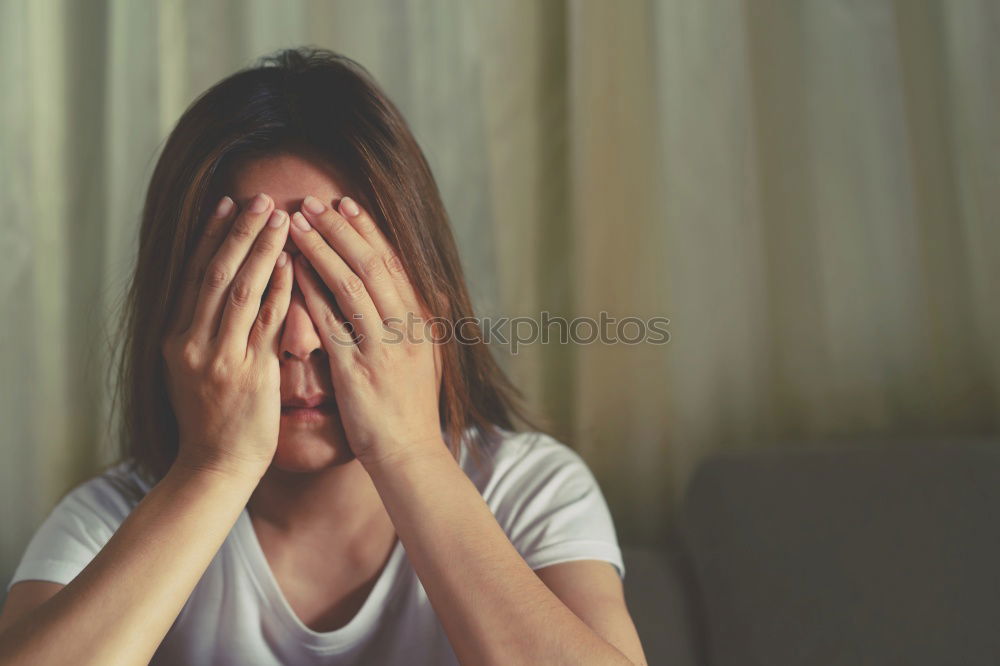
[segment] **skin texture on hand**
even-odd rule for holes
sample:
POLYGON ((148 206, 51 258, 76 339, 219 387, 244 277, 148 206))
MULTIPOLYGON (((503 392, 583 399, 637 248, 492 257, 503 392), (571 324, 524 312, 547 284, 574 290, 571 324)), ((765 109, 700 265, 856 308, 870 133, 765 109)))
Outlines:
POLYGON ((183 290, 170 328, 162 342, 169 394, 178 421, 180 436, 178 462, 193 467, 254 468, 262 474, 273 457, 278 436, 280 412, 280 376, 276 342, 289 304, 293 275, 288 255, 282 250, 288 233, 288 216, 266 194, 258 194, 242 212, 228 196, 220 201, 187 268, 183 290), (261 297, 270 282, 266 299, 261 297))
POLYGON ((438 409, 441 372, 439 351, 425 324, 428 318, 398 256, 370 216, 350 197, 342 197, 337 210, 310 195, 292 216, 291 236, 301 253, 295 260, 295 277, 329 358, 331 375, 345 433, 356 457, 364 464, 390 457, 442 445, 438 409))

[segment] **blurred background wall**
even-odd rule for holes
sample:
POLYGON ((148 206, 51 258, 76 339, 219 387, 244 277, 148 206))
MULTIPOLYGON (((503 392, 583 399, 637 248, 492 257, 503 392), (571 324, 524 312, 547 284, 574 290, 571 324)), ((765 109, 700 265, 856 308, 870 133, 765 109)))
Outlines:
POLYGON ((536 409, 553 417, 559 435, 582 453, 601 482, 624 544, 654 544, 664 539, 677 499, 695 463, 716 450, 806 444, 842 437, 997 435, 1000 394, 1000 4, 989 0, 590 0, 250 1, 4 0, 0 4, 0 205, 0 315, 4 335, 0 355, 0 571, 9 576, 31 534, 59 496, 116 455, 108 433, 110 333, 133 260, 137 223, 146 184, 165 136, 192 99, 220 78, 278 48, 310 43, 343 52, 368 67, 402 109, 428 156, 450 212, 480 315, 669 316, 671 343, 664 345, 529 346, 503 360, 536 409))

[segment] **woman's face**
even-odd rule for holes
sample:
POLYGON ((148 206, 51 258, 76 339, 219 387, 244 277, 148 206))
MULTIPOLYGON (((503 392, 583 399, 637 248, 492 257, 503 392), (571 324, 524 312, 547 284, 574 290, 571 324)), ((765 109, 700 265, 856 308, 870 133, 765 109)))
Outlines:
MULTIPOLYGON (((282 412, 277 449, 272 465, 287 471, 309 472, 348 462, 354 459, 336 409, 327 356, 299 289, 295 284, 280 340, 280 355, 282 412), (301 409, 317 403, 326 403, 318 409, 301 409)), ((276 207, 290 214, 299 209, 303 199, 310 194, 333 206, 346 194, 337 183, 335 172, 319 163, 291 153, 248 160, 234 170, 229 194, 242 209, 260 191, 273 198, 276 207)), ((299 253, 289 237, 285 249, 292 255, 299 253)))

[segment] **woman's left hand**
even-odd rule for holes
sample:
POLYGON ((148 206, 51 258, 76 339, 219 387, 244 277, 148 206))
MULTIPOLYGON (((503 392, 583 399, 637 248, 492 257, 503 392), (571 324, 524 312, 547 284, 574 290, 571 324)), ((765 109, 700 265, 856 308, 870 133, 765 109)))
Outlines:
POLYGON ((329 358, 332 382, 340 416, 352 452, 365 465, 422 452, 439 452, 443 447, 439 413, 441 369, 440 351, 427 325, 428 316, 395 250, 373 220, 355 201, 344 196, 339 203, 339 212, 315 197, 307 197, 291 219, 290 234, 300 252, 294 264, 296 280, 329 358))

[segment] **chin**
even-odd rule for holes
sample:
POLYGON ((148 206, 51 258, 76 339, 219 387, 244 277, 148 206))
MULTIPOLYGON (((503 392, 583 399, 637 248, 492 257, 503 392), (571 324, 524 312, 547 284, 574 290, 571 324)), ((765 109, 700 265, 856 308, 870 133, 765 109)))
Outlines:
POLYGON ((276 451, 271 466, 286 472, 309 473, 348 463, 356 459, 348 444, 339 418, 332 417, 325 423, 309 424, 287 423, 283 420, 280 428, 276 451))

